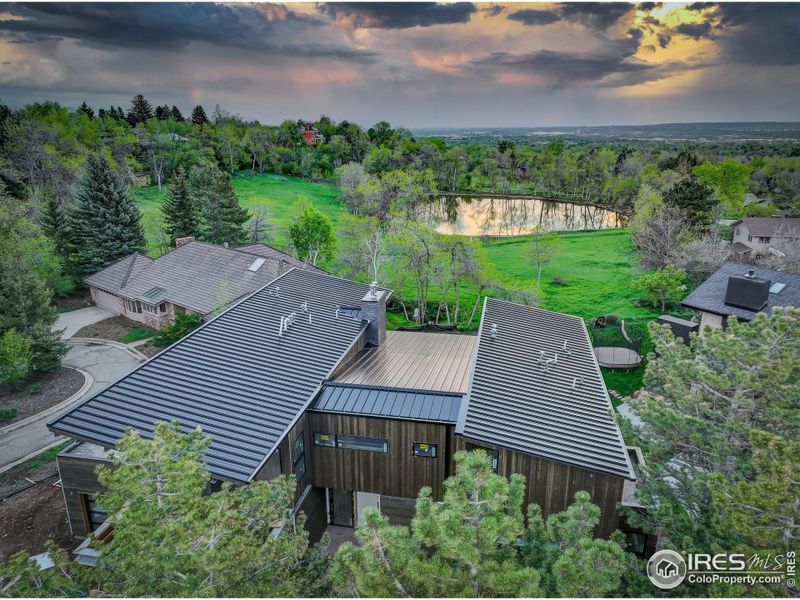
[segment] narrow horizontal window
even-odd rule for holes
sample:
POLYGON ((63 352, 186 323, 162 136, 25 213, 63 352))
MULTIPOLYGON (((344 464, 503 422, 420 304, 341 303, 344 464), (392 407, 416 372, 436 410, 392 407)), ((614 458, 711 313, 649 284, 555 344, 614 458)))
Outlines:
POLYGON ((417 442, 412 444, 412 450, 413 456, 417 457, 421 457, 434 458, 437 456, 437 445, 435 444, 421 443, 417 442))
POLYGON ((388 440, 380 438, 362 437, 339 435, 337 437, 337 447, 342 448, 386 453, 388 450, 388 440))
POLYGON ((314 433, 314 445, 321 446, 332 447, 336 446, 336 434, 320 433, 314 433))

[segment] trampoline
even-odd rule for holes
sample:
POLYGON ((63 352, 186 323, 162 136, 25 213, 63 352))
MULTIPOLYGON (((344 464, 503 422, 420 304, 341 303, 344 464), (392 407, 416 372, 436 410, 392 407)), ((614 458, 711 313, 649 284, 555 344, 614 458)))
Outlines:
POLYGON ((604 316, 593 319, 591 331, 593 347, 599 366, 612 369, 629 370, 637 368, 642 362, 640 352, 643 335, 639 330, 634 330, 625 327, 625 322, 614 316, 604 316))

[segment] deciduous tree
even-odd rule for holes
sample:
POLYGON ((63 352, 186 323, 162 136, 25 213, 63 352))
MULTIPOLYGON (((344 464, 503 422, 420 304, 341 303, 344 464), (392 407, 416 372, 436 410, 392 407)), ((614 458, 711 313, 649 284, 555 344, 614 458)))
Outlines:
POLYGON ((686 284, 687 278, 684 270, 669 264, 664 267, 643 276, 634 282, 635 287, 643 294, 648 303, 664 312, 667 308, 679 302, 686 294, 686 284))
POLYGON ((298 215, 290 226, 288 231, 292 246, 298 258, 315 266, 325 263, 333 258, 335 247, 335 238, 332 224, 326 216, 310 204, 306 204, 301 207, 298 215))
POLYGON ((556 255, 560 240, 556 234, 547 231, 541 227, 537 226, 533 230, 530 235, 530 239, 527 247, 525 251, 525 255, 527 259, 536 270, 536 283, 537 287, 541 287, 540 282, 543 268, 551 262, 556 255))

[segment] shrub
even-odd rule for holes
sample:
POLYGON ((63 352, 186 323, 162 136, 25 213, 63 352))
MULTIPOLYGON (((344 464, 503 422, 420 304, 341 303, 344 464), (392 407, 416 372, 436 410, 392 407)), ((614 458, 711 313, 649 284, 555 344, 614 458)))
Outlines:
POLYGON ((40 395, 43 390, 43 385, 39 382, 33 383, 30 387, 29 391, 30 395, 40 395))
POLYGON ((17 408, 2 407, 0 410, 0 423, 3 423, 9 421, 15 417, 17 413, 17 408))
POLYGON ((551 283, 555 285, 561 286, 565 286, 567 285, 567 281, 561 277, 560 276, 556 276, 552 278, 551 283))
POLYGON ((13 328, 6 331, 0 338, 0 383, 7 384, 15 388, 19 387, 21 383, 28 375, 31 366, 32 354, 32 342, 31 338, 20 333, 13 328))
POLYGON ((636 281, 634 285, 643 295, 647 302, 663 312, 670 306, 679 302, 685 296, 687 276, 683 268, 679 269, 670 264, 649 274, 643 276, 636 281))
POLYGON ((185 336, 201 324, 201 319, 199 315, 194 313, 176 313, 175 318, 175 322, 161 330, 159 334, 153 338, 152 343, 157 346, 167 346, 176 342, 185 336))

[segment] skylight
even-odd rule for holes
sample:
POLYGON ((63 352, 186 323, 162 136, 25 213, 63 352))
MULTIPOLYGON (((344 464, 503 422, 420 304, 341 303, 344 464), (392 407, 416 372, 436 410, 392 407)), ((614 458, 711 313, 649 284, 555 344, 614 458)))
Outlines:
POLYGON ((165 289, 158 287, 153 287, 142 295, 146 299, 151 300, 155 300, 160 296, 165 293, 165 289))
POLYGON ((773 283, 769 290, 769 292, 773 294, 777 294, 781 292, 786 286, 786 283, 777 282, 773 283))
POLYGON ((255 259, 251 265, 248 268, 249 271, 255 272, 266 262, 266 258, 261 257, 256 259, 255 259))

